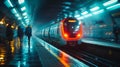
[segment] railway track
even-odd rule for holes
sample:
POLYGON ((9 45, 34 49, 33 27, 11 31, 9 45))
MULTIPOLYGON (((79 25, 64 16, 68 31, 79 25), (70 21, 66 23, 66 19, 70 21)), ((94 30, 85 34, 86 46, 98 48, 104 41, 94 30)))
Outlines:
MULTIPOLYGON (((63 51, 77 59, 85 63, 91 67, 120 67, 119 61, 118 63, 110 60, 102 57, 100 56, 98 56, 94 54, 88 52, 80 49, 81 46, 74 46, 76 47, 66 45, 64 46, 58 46, 58 42, 57 44, 55 43, 54 42, 54 46, 59 49, 63 51)), ((52 42, 51 44, 53 44, 52 42)))
POLYGON ((99 57, 95 55, 89 53, 81 50, 78 48, 80 46, 77 46, 77 48, 75 47, 65 46, 61 46, 63 47, 57 47, 60 49, 70 55, 76 58, 81 61, 82 61, 91 67, 100 67, 98 66, 103 67, 119 67, 119 64, 116 63, 109 60, 105 59, 101 57, 99 57))

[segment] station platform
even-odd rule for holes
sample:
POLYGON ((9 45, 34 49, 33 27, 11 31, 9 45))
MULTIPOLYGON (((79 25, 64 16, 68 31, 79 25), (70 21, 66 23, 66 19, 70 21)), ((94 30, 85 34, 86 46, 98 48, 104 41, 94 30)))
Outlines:
POLYGON ((83 38, 82 41, 84 43, 86 43, 100 46, 107 47, 120 49, 120 43, 117 43, 113 41, 107 40, 98 39, 90 38, 83 38))
POLYGON ((31 39, 30 46, 29 48, 27 37, 24 37, 22 42, 21 44, 19 38, 17 38, 10 42, 10 44, 7 43, 6 45, 2 44, 0 44, 0 67, 80 67, 78 66, 83 67, 90 67, 88 66, 82 62, 81 62, 76 59, 75 59, 72 57, 61 51, 56 48, 55 48, 49 44, 36 37, 33 36, 31 39))
MULTIPOLYGON (((6 47, 5 45, 1 44, 2 47, 0 47, 1 48, 0 53, 0 67, 64 67, 64 65, 58 61, 55 57, 50 54, 46 49, 41 46, 40 45, 37 41, 33 41, 36 39, 32 38, 31 39, 30 46, 29 48, 27 37, 24 38, 22 43, 18 42, 21 41, 17 38, 13 40, 15 41, 11 41, 11 45, 6 47), (38 44, 39 44, 39 46, 35 46, 38 44), (8 49, 8 48, 9 46, 9 50, 8 49), (8 53, 9 52, 9 55, 8 53)), ((5 44, 7 45, 9 44, 5 44)))

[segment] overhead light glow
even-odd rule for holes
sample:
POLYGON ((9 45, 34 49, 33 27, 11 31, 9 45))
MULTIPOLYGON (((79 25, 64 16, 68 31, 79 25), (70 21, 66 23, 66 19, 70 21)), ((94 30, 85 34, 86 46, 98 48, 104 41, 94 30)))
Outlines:
POLYGON ((90 11, 95 11, 99 9, 101 7, 96 6, 96 7, 90 9, 90 11))
POLYGON ((117 2, 119 1, 117 0, 111 0, 102 4, 105 6, 108 6, 117 2))
POLYGON ((0 24, 4 24, 4 22, 2 21, 0 21, 0 24))
POLYGON ((92 14, 88 14, 84 16, 86 18, 92 16, 92 14))
POLYGON ((76 18, 79 20, 84 19, 84 16, 80 16, 82 17, 76 18))
POLYGON ((21 8, 21 11, 25 11, 26 9, 25 5, 24 7, 21 8))
POLYGON ((25 16, 27 15, 27 14, 26 12, 21 15, 25 16))
POLYGON ((102 9, 93 13, 94 14, 96 15, 97 14, 103 13, 104 11, 104 9, 102 9))
POLYGON ((24 2, 24 0, 18 0, 19 5, 20 4, 23 4, 24 2))
POLYGON ((26 26, 24 22, 20 22, 24 25, 22 26, 26 26))
POLYGON ((86 11, 80 14, 84 15, 89 13, 86 11))
POLYGON ((10 11, 14 14, 18 13, 17 12, 15 8, 14 8, 10 11))
POLYGON ((64 4, 69 5, 71 5, 71 2, 64 2, 64 4))
POLYGON ((24 20, 28 23, 29 21, 29 19, 24 20))
POLYGON ((23 18, 19 17, 18 16, 18 20, 21 20, 23 18))
POLYGON ((71 7, 67 6, 66 5, 65 9, 69 9, 71 7))
POLYGON ((106 8, 109 10, 113 10, 119 8, 120 8, 120 3, 114 5, 106 8))
POLYGON ((8 7, 13 7, 13 6, 10 0, 7 0, 3 3, 8 7))
POLYGON ((76 18, 81 16, 79 15, 75 15, 76 18))
POLYGON ((16 17, 19 17, 19 14, 15 14, 16 17))

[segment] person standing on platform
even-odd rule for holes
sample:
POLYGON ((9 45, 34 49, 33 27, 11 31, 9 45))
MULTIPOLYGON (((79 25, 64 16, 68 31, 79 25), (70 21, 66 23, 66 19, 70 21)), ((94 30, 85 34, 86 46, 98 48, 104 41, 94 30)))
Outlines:
POLYGON ((9 24, 6 28, 6 37, 9 42, 10 45, 10 41, 14 40, 13 39, 13 30, 11 26, 13 25, 9 24))
POLYGON ((13 39, 13 34, 14 36, 12 25, 10 24, 9 23, 7 27, 6 25, 6 38, 8 42, 8 44, 6 46, 7 51, 8 49, 7 54, 9 57, 12 53, 11 52, 12 49, 10 48, 11 42, 13 39))
POLYGON ((22 26, 18 26, 18 29, 17 34, 20 40, 20 42, 21 44, 23 39, 24 33, 24 28, 23 30, 22 26))
POLYGON ((32 29, 30 25, 29 25, 26 27, 25 34, 28 38, 28 44, 30 48, 30 38, 32 35, 32 29))

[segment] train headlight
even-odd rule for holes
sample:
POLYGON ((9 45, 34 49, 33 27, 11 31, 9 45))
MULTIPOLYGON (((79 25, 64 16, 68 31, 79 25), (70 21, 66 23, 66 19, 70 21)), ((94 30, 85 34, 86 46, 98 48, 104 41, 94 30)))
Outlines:
POLYGON ((68 33, 67 35, 65 32, 64 37, 68 37, 68 33))
POLYGON ((82 35, 78 34, 77 37, 80 37, 82 35))

